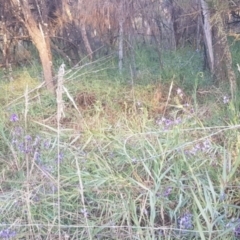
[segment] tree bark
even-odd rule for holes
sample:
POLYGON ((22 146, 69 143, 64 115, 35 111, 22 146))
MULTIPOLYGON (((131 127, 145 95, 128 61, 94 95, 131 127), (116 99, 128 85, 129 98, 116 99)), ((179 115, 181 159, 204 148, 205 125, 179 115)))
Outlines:
POLYGON ((123 62, 123 19, 120 19, 119 22, 119 40, 118 44, 119 60, 118 64, 119 66, 119 70, 120 74, 122 74, 123 62))
POLYGON ((56 92, 54 90, 53 76, 52 69, 52 56, 50 46, 50 40, 48 36, 41 36, 41 32, 37 31, 33 31, 31 35, 30 30, 29 33, 39 53, 39 55, 43 69, 44 80, 45 80, 48 91, 49 89, 52 93, 56 92), (37 32, 39 34, 34 34, 34 32, 36 33, 37 32))
POLYGON ((217 4, 215 1, 215 13, 214 17, 215 21, 213 27, 213 35, 214 57, 214 76, 217 81, 226 81, 226 79, 228 79, 230 84, 230 87, 232 98, 235 98, 236 88, 237 88, 236 79, 235 73, 232 67, 232 58, 224 25, 223 19, 223 15, 221 11, 224 9, 227 10, 225 5, 219 2, 217 4))
POLYGON ((52 55, 50 45, 50 38, 48 34, 48 25, 45 19, 47 19, 47 16, 42 16, 42 21, 38 23, 37 22, 34 17, 32 11, 31 13, 30 5, 24 0, 20 1, 20 2, 16 0, 12 0, 12 2, 15 6, 15 8, 22 12, 19 12, 15 11, 16 16, 24 25, 28 31, 29 35, 30 35, 31 39, 38 51, 43 70, 44 80, 46 84, 47 88, 50 92, 54 93, 53 75, 52 70, 52 55), (21 15, 20 13, 22 13, 22 17, 21 15))
POLYGON ((84 19, 82 23, 80 23, 80 29, 82 37, 85 47, 87 51, 89 60, 92 61, 93 57, 93 52, 88 38, 86 28, 85 21, 84 19))
POLYGON ((204 39, 206 50, 207 63, 211 73, 215 72, 214 71, 214 57, 212 41, 212 29, 210 21, 210 12, 207 4, 204 0, 200 0, 200 2, 202 10, 202 18, 203 16, 202 22, 204 39))
POLYGON ((227 7, 226 2, 222 1, 218 1, 212 0, 211 3, 212 9, 210 13, 207 2, 204 0, 200 0, 201 5, 202 9, 203 19, 203 23, 204 39, 206 47, 207 52, 207 56, 209 68, 217 83, 218 82, 229 80, 231 93, 233 100, 235 96, 237 86, 236 81, 236 77, 234 71, 232 67, 232 58, 225 30, 222 11, 224 10, 228 10, 227 7))

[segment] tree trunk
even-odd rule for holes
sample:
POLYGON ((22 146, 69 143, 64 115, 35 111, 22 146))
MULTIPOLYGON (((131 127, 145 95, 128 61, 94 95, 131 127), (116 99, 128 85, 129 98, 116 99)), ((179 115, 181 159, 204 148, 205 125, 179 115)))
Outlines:
POLYGON ((212 41, 212 32, 210 20, 210 12, 207 4, 204 0, 200 0, 200 2, 202 10, 202 18, 203 16, 202 23, 203 29, 204 41, 206 49, 206 53, 207 63, 211 73, 215 72, 214 71, 214 57, 212 41))
POLYGON ((86 30, 85 21, 84 19, 82 23, 80 23, 80 29, 82 37, 85 47, 87 51, 89 60, 92 61, 93 56, 93 52, 88 38, 86 30))
POLYGON ((226 2, 222 1, 218 1, 212 0, 211 5, 213 10, 210 12, 207 4, 204 0, 200 0, 201 6, 202 7, 204 39, 206 47, 209 68, 216 81, 219 82, 229 80, 231 93, 233 99, 235 98, 236 88, 237 86, 236 81, 236 77, 232 67, 232 58, 224 26, 222 12, 223 10, 227 10, 227 6, 226 2))
POLYGON ((34 43, 39 53, 39 55, 43 69, 44 80, 45 80, 48 91, 49 89, 53 94, 54 92, 53 74, 52 72, 52 59, 51 50, 48 42, 51 41, 47 38, 42 36, 42 38, 38 37, 40 36, 34 35, 36 36, 31 36, 34 43))
POLYGON ((29 23, 26 23, 26 27, 28 30, 30 36, 39 53, 39 55, 43 69, 43 71, 44 79, 46 83, 47 89, 54 93, 53 73, 52 72, 52 57, 50 45, 50 39, 48 35, 43 33, 43 31, 41 31, 41 25, 39 24, 40 30, 37 26, 37 25, 31 22, 27 22, 29 23))
POLYGON ((130 61, 131 59, 130 69, 132 77, 135 79, 137 74, 136 65, 135 53, 134 49, 135 43, 133 39, 133 32, 131 28, 129 35, 128 33, 128 37, 129 44, 130 56, 130 61))
POLYGON ((176 34, 175 36, 174 21, 175 21, 174 17, 175 12, 174 11, 174 5, 173 0, 168 0, 170 1, 161 1, 161 6, 163 13, 161 13, 161 19, 159 19, 157 18, 159 23, 157 23, 158 27, 161 26, 161 29, 159 29, 159 32, 164 35, 166 35, 168 40, 167 47, 171 50, 175 51, 176 49, 176 38, 175 40, 176 34), (162 30, 163 26, 165 31, 162 30))
POLYGON ((219 2, 215 3, 215 7, 216 11, 214 16, 215 22, 213 26, 213 35, 214 57, 214 76, 217 81, 225 81, 227 78, 229 81, 232 98, 235 98, 235 94, 237 86, 236 81, 236 77, 234 71, 232 67, 232 58, 229 46, 228 44, 227 35, 225 31, 222 12, 221 14, 222 9, 228 10, 223 7, 227 7, 223 4, 219 2))
POLYGON ((118 48, 119 54, 119 70, 120 74, 122 74, 123 62, 123 19, 120 19, 119 22, 119 39, 118 46, 119 50, 118 48))
MULTIPOLYGON (((54 93, 53 75, 52 72, 52 57, 50 45, 50 40, 47 29, 48 27, 47 20, 43 21, 43 20, 37 24, 37 22, 34 17, 32 11, 31 13, 30 5, 24 0, 22 1, 12 0, 12 2, 15 6, 17 10, 18 8, 22 13, 23 18, 16 10, 16 18, 18 18, 24 25, 27 29, 31 38, 31 39, 38 51, 42 66, 43 70, 44 79, 48 90, 54 93)), ((42 19, 47 19, 47 16, 42 16, 42 19)))

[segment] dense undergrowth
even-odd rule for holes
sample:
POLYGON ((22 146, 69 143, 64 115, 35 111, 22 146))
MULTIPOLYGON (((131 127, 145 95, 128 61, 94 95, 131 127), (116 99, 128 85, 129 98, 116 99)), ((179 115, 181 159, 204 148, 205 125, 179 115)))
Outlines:
POLYGON ((57 104, 55 96, 51 96, 40 84, 40 70, 34 64, 27 69, 14 72, 14 82, 0 82, 1 123, 0 128, 0 239, 233 239, 240 235, 239 198, 239 166, 240 162, 239 151, 240 138, 239 131, 239 112, 224 88, 214 86, 207 72, 203 72, 200 53, 187 48, 175 53, 164 53, 164 69, 159 68, 155 55, 148 49, 138 50, 136 56, 138 67, 137 75, 134 79, 126 67, 126 73, 118 75, 114 59, 107 58, 75 68, 70 69, 66 72, 64 85, 68 92, 64 94, 64 114, 58 126, 57 117, 57 104))

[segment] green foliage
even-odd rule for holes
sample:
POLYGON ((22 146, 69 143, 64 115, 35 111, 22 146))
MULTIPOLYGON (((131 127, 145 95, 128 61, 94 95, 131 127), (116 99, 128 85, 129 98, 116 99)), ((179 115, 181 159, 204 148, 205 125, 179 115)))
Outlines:
MULTIPOLYGON (((163 51, 161 57, 163 66, 161 67, 158 55, 156 49, 155 51, 151 45, 147 47, 136 47, 135 52, 136 56, 137 74, 137 83, 155 83, 160 81, 163 82, 169 82, 169 80, 174 80, 175 83, 180 85, 191 92, 192 92, 195 83, 197 83, 199 87, 211 86, 213 83, 208 72, 203 70, 203 53, 200 51, 195 51, 189 47, 183 48, 176 51, 163 51)), ((129 62, 127 64, 129 67, 129 62)))

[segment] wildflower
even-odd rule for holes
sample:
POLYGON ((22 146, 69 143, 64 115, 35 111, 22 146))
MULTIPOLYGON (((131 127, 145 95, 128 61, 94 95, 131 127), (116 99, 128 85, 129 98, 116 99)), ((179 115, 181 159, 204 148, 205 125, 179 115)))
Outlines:
POLYGON ((175 119, 174 124, 177 125, 181 123, 182 121, 180 117, 177 117, 177 119, 175 119))
POLYGON ((34 160, 39 163, 41 158, 41 156, 39 152, 37 151, 35 151, 34 154, 34 160))
POLYGON ((192 216, 192 214, 187 213, 185 214, 181 217, 178 220, 178 227, 181 229, 189 230, 193 229, 192 216))
POLYGON ((34 140, 34 142, 32 146, 34 147, 38 145, 41 139, 40 136, 37 135, 34 140))
POLYGON ((165 121, 166 119, 163 117, 161 118, 156 119, 156 124, 158 125, 162 125, 165 121))
POLYGON ((22 142, 18 144, 18 149, 20 152, 25 153, 26 152, 24 142, 23 144, 22 142))
POLYGON ((49 173, 54 173, 54 170, 52 166, 42 165, 44 164, 40 163, 41 167, 42 170, 45 175, 47 175, 49 173))
POLYGON ((203 142, 202 143, 198 143, 189 150, 185 150, 185 152, 186 154, 195 155, 200 152, 204 153, 209 152, 207 151, 211 148, 211 144, 210 140, 206 139, 208 140, 206 140, 203 142))
POLYGON ((10 117, 10 121, 12 122, 16 122, 20 120, 19 119, 17 115, 18 114, 13 113, 10 117))
POLYGON ((181 89, 179 87, 177 90, 177 96, 178 94, 181 99, 183 98, 183 93, 181 89))
POLYGON ((14 231, 9 230, 11 229, 5 229, 1 231, 0 232, 0 238, 7 239, 12 238, 16 236, 16 232, 14 231))
MULTIPOLYGON (((234 228, 234 233, 235 237, 240 237, 240 223, 234 228)), ((239 220, 238 218, 238 222, 240 222, 240 218, 239 220)))
POLYGON ((171 193, 172 192, 172 188, 170 187, 169 187, 164 191, 163 195, 164 197, 168 197, 171 193))
POLYGON ((166 119, 165 122, 165 127, 169 127, 169 126, 173 125, 173 121, 169 119, 166 119))
POLYGON ((13 135, 20 136, 23 134, 23 129, 20 127, 15 127, 13 133, 13 135))
POLYGON ((60 152, 57 158, 57 162, 61 162, 62 161, 64 156, 63 152, 60 152))
POLYGON ((223 103, 225 104, 229 103, 230 99, 228 96, 224 96, 223 99, 223 103))
POLYGON ((203 142, 203 145, 202 150, 205 151, 209 149, 210 149, 211 145, 210 141, 208 140, 207 140, 203 142))
POLYGON ((33 138, 29 135, 26 135, 25 137, 26 141, 31 141, 32 139, 33 138))
POLYGON ((45 149, 49 149, 50 145, 50 140, 45 140, 44 143, 44 147, 45 149))
POLYGON ((156 119, 156 123, 157 125, 161 125, 163 126, 165 130, 167 130, 171 127, 175 126, 181 123, 182 121, 180 117, 178 117, 174 120, 169 119, 164 117, 156 119))
POLYGON ((86 219, 88 217, 88 213, 86 209, 81 209, 80 211, 84 216, 86 219))
POLYGON ((135 164, 139 161, 135 158, 133 158, 132 161, 133 164, 135 164))

